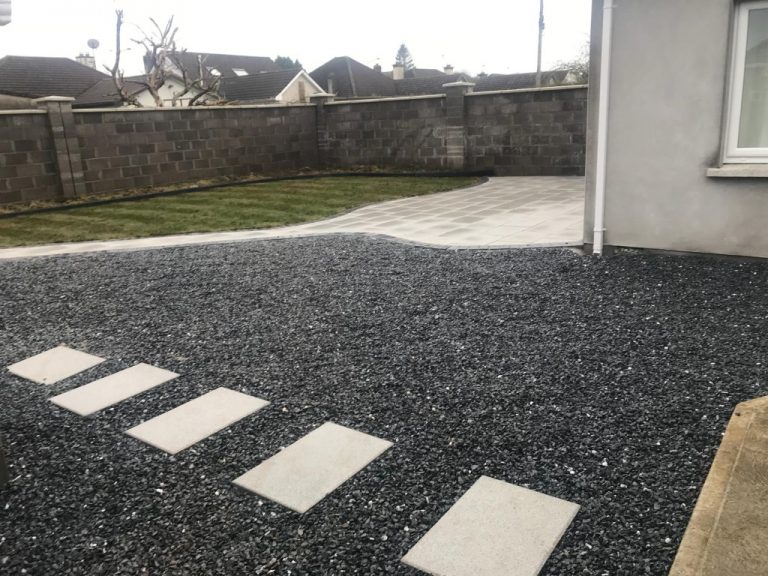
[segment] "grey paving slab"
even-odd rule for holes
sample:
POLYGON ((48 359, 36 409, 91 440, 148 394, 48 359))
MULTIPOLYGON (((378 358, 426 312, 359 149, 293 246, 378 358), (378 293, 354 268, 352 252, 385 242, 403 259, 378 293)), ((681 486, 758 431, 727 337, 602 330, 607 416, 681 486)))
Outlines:
POLYGON ((243 393, 222 387, 211 391, 182 405, 130 429, 126 433, 170 454, 175 454, 189 447, 245 417, 267 406, 270 402, 243 393))
POLYGON ((234 483, 300 513, 304 513, 392 446, 391 442, 329 422, 327 422, 283 450, 236 479, 234 483))
POLYGON ((578 511, 579 505, 484 476, 471 487, 403 558, 403 563, 428 573, 443 576, 536 576, 539 572, 578 511))
POLYGON ((93 367, 104 361, 106 359, 73 349, 61 345, 11 365, 7 367, 10 372, 16 375, 40 384, 53 384, 93 367))
POLYGON ((147 364, 141 363, 51 398, 51 402, 66 409, 83 416, 92 414, 178 377, 176 373, 147 364))
POLYGON ((58 244, 30 247, 0 249, 0 260, 4 259, 111 250, 132 250, 211 243, 343 233, 382 234, 415 243, 435 246, 484 248, 500 245, 577 245, 583 243, 584 178, 578 177, 496 177, 479 186, 411 198, 405 198, 364 207, 331 219, 292 226, 268 229, 186 234, 151 238, 58 244), (495 225, 504 223, 508 219, 516 227, 527 228, 544 222, 550 225, 538 227, 535 233, 509 237, 500 232, 495 225), (438 230, 447 231, 468 226, 473 228, 471 239, 437 234, 438 230))

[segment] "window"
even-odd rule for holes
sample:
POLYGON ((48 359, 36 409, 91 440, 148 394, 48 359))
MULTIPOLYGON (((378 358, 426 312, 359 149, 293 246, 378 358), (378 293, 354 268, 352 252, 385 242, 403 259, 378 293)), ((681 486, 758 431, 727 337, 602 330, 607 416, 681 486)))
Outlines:
POLYGON ((240 77, 249 75, 248 74, 248 73, 245 69, 239 68, 233 68, 233 72, 238 76, 240 77))
POLYGON ((735 23, 734 43, 725 157, 725 163, 768 163, 768 0, 740 3, 737 7, 735 23))

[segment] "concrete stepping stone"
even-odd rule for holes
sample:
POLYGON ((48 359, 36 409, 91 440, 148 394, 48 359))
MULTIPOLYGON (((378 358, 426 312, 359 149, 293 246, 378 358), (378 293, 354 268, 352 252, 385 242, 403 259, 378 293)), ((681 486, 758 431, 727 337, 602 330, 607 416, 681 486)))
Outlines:
POLYGON ((403 558, 403 563, 428 573, 444 576, 536 576, 543 566, 579 509, 578 505, 501 481, 483 476, 468 490, 403 558))
POLYGON ((234 480, 235 484, 303 514, 391 447, 391 442, 329 422, 327 422, 251 470, 234 480))
POLYGON ((233 390, 220 387, 128 430, 126 433, 170 454, 175 454, 189 447, 268 405, 270 402, 233 390))
POLYGON ((136 365, 51 398, 53 403, 82 416, 87 416, 178 377, 177 373, 143 363, 136 365))
POLYGON ((77 374, 103 362, 105 359, 69 348, 61 345, 11 365, 7 367, 10 372, 25 379, 41 384, 53 384, 77 374))

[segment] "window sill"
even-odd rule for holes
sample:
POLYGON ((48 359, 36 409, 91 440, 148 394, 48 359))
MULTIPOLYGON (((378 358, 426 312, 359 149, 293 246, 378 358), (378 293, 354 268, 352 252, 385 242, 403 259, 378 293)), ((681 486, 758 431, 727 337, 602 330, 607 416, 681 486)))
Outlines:
POLYGON ((706 176, 713 178, 768 178, 768 164, 726 164, 720 167, 707 168, 706 176))

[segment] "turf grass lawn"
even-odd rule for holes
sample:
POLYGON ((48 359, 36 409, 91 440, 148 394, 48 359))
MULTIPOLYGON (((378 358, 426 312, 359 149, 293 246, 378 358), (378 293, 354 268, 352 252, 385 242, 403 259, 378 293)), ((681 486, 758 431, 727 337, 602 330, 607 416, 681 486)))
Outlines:
POLYGON ((0 221, 0 247, 94 240, 137 238, 194 232, 205 232, 265 228, 303 223, 323 219, 371 203, 444 191, 477 183, 480 179, 471 177, 325 177, 316 179, 280 181, 225 187, 204 191, 144 199, 131 199, 105 205, 73 208, 60 211, 18 216, 0 221))

